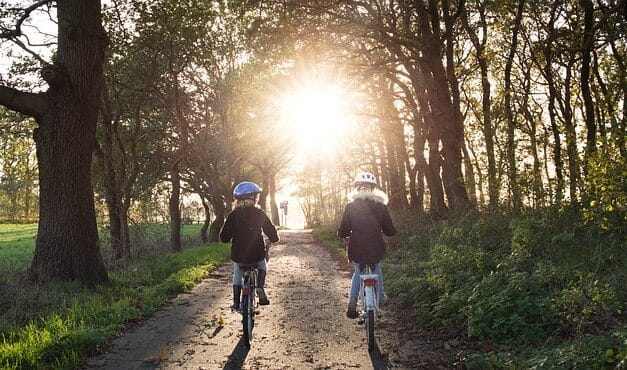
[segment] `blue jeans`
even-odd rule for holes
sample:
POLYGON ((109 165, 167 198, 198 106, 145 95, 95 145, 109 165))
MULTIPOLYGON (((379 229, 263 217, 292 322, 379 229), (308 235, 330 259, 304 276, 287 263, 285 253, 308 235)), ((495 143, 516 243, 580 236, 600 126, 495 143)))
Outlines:
MULTIPOLYGON (((360 265, 359 263, 352 262, 354 267, 354 272, 352 278, 351 287, 349 297, 350 300, 357 300, 359 293, 360 285, 361 281, 360 276, 361 276, 360 265)), ((384 293, 384 288, 383 277, 380 262, 375 265, 374 273, 378 275, 377 285, 377 289, 379 302, 384 293)))
MULTIPOLYGON (((258 271, 257 278, 257 288, 264 288, 265 284, 265 280, 267 268, 266 259, 261 259, 263 260, 257 262, 257 267, 258 271)), ((240 264, 233 262, 233 285, 242 285, 243 272, 240 268, 240 264)))

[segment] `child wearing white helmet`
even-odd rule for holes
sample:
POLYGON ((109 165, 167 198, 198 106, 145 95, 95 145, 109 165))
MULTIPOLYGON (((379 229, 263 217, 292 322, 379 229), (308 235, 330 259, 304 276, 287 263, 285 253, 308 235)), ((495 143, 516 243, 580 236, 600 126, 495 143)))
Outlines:
POLYGON ((359 315, 356 310, 360 284, 361 266, 366 264, 375 265, 375 273, 379 275, 377 290, 381 303, 385 298, 382 272, 380 263, 385 253, 385 242, 382 235, 391 236, 396 234, 396 230, 391 219, 387 206, 388 199, 385 193, 376 188, 376 178, 372 173, 363 172, 356 175, 354 185, 357 190, 349 195, 349 202, 346 206, 337 233, 340 238, 348 238, 348 257, 354 266, 354 272, 352 278, 348 307, 346 314, 348 318, 355 318, 359 315))

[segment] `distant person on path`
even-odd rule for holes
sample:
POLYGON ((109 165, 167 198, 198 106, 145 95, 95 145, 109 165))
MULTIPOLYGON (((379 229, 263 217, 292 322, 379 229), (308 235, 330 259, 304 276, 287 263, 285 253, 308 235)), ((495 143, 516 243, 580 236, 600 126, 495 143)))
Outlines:
POLYGON ((379 275, 377 290, 380 304, 385 303, 383 277, 380 263, 385 253, 385 243, 382 235, 391 236, 397 234, 387 207, 388 198, 386 194, 376 188, 377 183, 374 175, 367 172, 357 174, 354 184, 357 190, 349 195, 349 202, 345 208, 337 234, 341 238, 348 238, 348 259, 353 263, 354 267, 346 316, 353 319, 358 316, 357 309, 357 302, 360 286, 360 276, 364 264, 375 264, 375 273, 379 275))
POLYGON ((239 310, 243 275, 240 265, 256 265, 258 270, 257 288, 256 292, 259 298, 259 305, 266 305, 270 303, 264 289, 267 268, 266 255, 269 244, 265 245, 263 236, 264 232, 270 242, 275 243, 279 241, 277 230, 265 213, 257 204, 262 189, 255 182, 240 182, 234 189, 233 196, 235 202, 233 211, 228 215, 220 234, 221 241, 227 243, 232 241, 231 252, 231 258, 233 262, 233 310, 239 310))

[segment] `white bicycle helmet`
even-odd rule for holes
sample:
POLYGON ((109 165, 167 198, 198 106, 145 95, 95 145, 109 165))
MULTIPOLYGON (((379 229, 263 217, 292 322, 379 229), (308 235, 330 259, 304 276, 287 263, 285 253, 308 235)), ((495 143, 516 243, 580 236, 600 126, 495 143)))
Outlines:
POLYGON ((372 173, 366 172, 361 172, 356 175, 354 183, 356 186, 362 184, 369 184, 373 186, 377 186, 377 182, 375 177, 372 173))

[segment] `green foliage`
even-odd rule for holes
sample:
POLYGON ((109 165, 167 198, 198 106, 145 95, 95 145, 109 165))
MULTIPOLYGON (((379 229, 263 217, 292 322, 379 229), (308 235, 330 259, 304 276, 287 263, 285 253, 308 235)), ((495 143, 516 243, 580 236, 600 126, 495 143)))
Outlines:
POLYGON ((550 294, 550 287, 541 281, 543 278, 534 273, 503 271, 490 275, 477 284, 468 300, 468 305, 464 308, 467 318, 468 332, 470 336, 484 339, 488 339, 501 343, 536 343, 542 340, 557 327, 557 310, 552 304, 550 294))
POLYGON ((605 146, 588 161, 588 174, 586 178, 586 197, 588 201, 584 209, 584 218, 586 222, 596 226, 607 233, 614 233, 625 242, 625 225, 627 225, 627 158, 623 157, 617 150, 611 150, 605 146))
POLYGON ((35 153, 35 145, 31 133, 36 125, 34 120, 26 118, 18 113, 12 112, 0 106, 0 220, 8 220, 12 222, 30 222, 37 217, 38 197, 36 193, 38 168, 35 153))
POLYGON ((532 347, 524 348, 517 353, 511 352, 502 352, 490 351, 486 353, 463 353, 459 359, 467 369, 602 369, 623 369, 627 363, 627 332, 619 331, 608 336, 587 336, 571 341, 551 340, 539 347, 532 347))
POLYGON ((74 284, 53 284, 43 287, 29 287, 15 294, 14 298, 22 310, 29 312, 21 317, 1 315, 0 368, 69 368, 77 366, 80 358, 93 350, 96 346, 117 333, 125 323, 155 311, 171 297, 194 286, 204 276, 228 258, 230 248, 223 243, 190 249, 177 254, 170 254, 138 262, 110 274, 111 282, 91 289, 74 284))
POLYGON ((405 234, 402 248, 389 255, 385 263, 386 291, 400 303, 413 307, 419 324, 459 333, 461 328, 471 338, 483 340, 508 350, 475 355, 471 351, 459 356, 468 368, 567 367, 599 367, 624 359, 624 343, 610 332, 625 325, 624 303, 627 299, 625 290, 627 258, 618 233, 600 233, 595 225, 585 220, 586 214, 574 208, 548 209, 516 217, 504 214, 470 214, 459 220, 444 222, 432 228, 420 228, 414 235, 405 234), (539 350, 536 344, 556 342, 539 350))
POLYGON ((563 320, 570 325, 571 329, 579 333, 592 331, 593 332, 615 323, 618 316, 622 315, 624 310, 624 301, 619 300, 619 295, 617 291, 618 287, 609 284, 601 281, 593 274, 589 272, 586 276, 580 276, 574 280, 557 295, 555 302, 561 313, 563 320))

